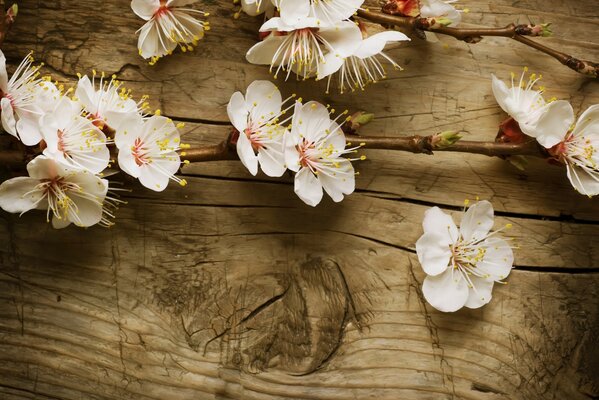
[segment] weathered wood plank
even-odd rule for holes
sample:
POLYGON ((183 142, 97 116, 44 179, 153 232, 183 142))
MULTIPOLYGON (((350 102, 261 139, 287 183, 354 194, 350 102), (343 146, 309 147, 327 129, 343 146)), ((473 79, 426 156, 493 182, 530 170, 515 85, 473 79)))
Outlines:
MULTIPOLYGON (((598 203, 575 194, 561 170, 535 160, 521 173, 502 160, 472 155, 439 154, 433 157, 369 150, 368 160, 359 164, 358 191, 339 205, 327 200, 314 210, 296 199, 289 177, 275 180, 260 176, 253 178, 236 162, 207 163, 183 168, 190 185, 154 195, 135 184, 114 228, 53 231, 38 212, 19 217, 0 213, 0 303, 0 397, 10 399, 348 399, 585 399, 598 397, 599 259, 598 203), (424 276, 413 252, 424 210, 434 203, 454 210, 477 195, 492 201, 499 214, 495 225, 514 224, 508 234, 515 239, 516 267, 505 286, 497 287, 492 303, 481 309, 442 315, 424 304, 419 288, 424 276)), ((253 79, 269 79, 266 68, 245 64, 244 53, 255 41, 258 19, 231 19, 233 5, 227 0, 201 2, 212 15, 213 30, 193 53, 176 54, 150 68, 137 55, 135 33, 141 22, 129 9, 128 1, 102 2, 96 0, 40 2, 20 1, 20 15, 5 48, 10 61, 18 61, 30 47, 60 81, 72 83, 77 73, 95 69, 118 74, 137 93, 150 93, 155 108, 187 123, 185 138, 190 143, 217 143, 227 134, 225 105, 233 91, 244 89, 253 79)), ((492 138, 503 115, 491 95, 489 77, 492 72, 504 75, 525 65, 544 74, 550 95, 568 98, 578 110, 599 102, 597 83, 586 80, 547 57, 498 37, 473 46, 442 38, 440 43, 412 42, 389 52, 406 68, 361 94, 323 95, 323 84, 280 83, 283 90, 353 110, 368 108, 378 116, 363 135, 398 135, 455 129, 481 140, 492 138)), ((461 1, 471 10, 466 19, 473 24, 504 25, 510 22, 554 22, 555 38, 543 39, 575 55, 599 60, 599 46, 591 35, 599 26, 596 1, 461 1)))

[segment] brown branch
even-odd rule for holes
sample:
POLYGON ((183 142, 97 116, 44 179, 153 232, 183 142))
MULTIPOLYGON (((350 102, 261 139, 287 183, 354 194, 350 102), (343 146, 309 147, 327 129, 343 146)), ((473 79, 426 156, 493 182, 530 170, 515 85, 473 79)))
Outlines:
POLYGON ((358 16, 372 22, 384 25, 398 26, 414 30, 419 30, 432 32, 447 35, 468 43, 476 43, 489 36, 510 38, 544 53, 554 58, 564 65, 579 73, 590 76, 595 78, 599 78, 599 64, 594 62, 578 59, 567 54, 538 43, 525 36, 539 36, 539 31, 530 25, 519 25, 511 24, 503 28, 457 28, 441 26, 432 18, 408 17, 385 14, 385 13, 366 10, 358 10, 358 16))
MULTIPOLYGON (((441 146, 437 144, 437 135, 422 136, 386 137, 346 135, 347 140, 353 146, 359 145, 364 149, 390 150, 417 153, 432 154, 439 151, 478 154, 494 157, 519 156, 533 156, 543 158, 549 158, 547 151, 534 140, 521 143, 504 143, 460 140, 450 146, 441 146)), ((229 137, 217 145, 200 146, 181 151, 181 157, 191 163, 232 160, 239 160, 229 137)), ((27 162, 34 158, 36 154, 27 154, 18 150, 0 151, 0 166, 12 168, 23 168, 27 162)))

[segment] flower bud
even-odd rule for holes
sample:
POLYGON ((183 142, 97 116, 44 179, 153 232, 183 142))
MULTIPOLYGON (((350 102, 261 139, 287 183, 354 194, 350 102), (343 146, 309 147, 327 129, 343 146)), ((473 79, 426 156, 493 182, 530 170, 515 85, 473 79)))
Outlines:
POLYGON ((441 149, 450 147, 461 139, 463 137, 459 134, 451 131, 447 131, 436 134, 432 137, 431 144, 434 149, 441 149))
POLYGON ((367 113, 363 111, 359 111, 348 117, 342 127, 345 134, 356 134, 356 132, 360 127, 365 125, 371 122, 374 118, 374 113, 367 113))
POLYGON ((386 4, 383 7, 383 12, 393 15, 400 15, 410 17, 417 17, 420 13, 420 7, 419 0, 387 0, 386 4))

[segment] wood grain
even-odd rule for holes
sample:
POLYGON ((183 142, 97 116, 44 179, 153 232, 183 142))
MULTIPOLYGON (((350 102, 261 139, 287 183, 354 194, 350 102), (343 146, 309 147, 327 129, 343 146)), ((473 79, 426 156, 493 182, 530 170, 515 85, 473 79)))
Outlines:
MULTIPOLYGON (((371 150, 358 167, 357 192, 338 205, 327 199, 317 209, 308 208, 294 196, 291 178, 251 177, 237 161, 186 166, 187 188, 173 186, 161 194, 150 193, 123 176, 116 178, 132 188, 113 228, 51 230, 39 212, 18 216, 0 213, 0 389, 1 399, 420 399, 590 399, 599 397, 599 203, 575 194, 561 169, 534 159, 523 173, 502 160, 473 155, 441 154, 430 156, 371 150), (420 287, 424 276, 413 250, 425 209, 436 204, 457 215, 464 199, 477 196, 491 200, 497 211, 496 228, 511 222, 509 234, 517 245, 515 267, 506 284, 495 289, 493 302, 483 308, 442 315, 424 303, 420 287)), ((269 79, 267 68, 245 64, 244 53, 255 41, 259 19, 232 19, 233 5, 225 0, 199 2, 211 15, 212 29, 194 53, 176 54, 150 67, 137 55, 135 31, 141 24, 125 0, 106 2, 96 0, 43 2, 28 0, 19 2, 20 15, 3 49, 13 66, 30 48, 56 79, 69 83, 92 68, 118 74, 137 94, 150 93, 153 107, 186 124, 184 137, 188 143, 218 143, 228 132, 225 106, 232 92, 244 89, 253 79, 269 79)), ((369 110, 377 116, 361 133, 367 135, 428 134, 444 130, 460 130, 471 139, 490 140, 504 117, 490 91, 490 73, 506 76, 526 65, 543 75, 550 94, 570 100, 577 111, 599 102, 598 85, 519 44, 496 38, 472 46, 445 37, 437 44, 415 40, 388 52, 406 68, 362 93, 325 96, 323 83, 277 82, 283 91, 332 104, 339 110, 369 110)), ((499 26, 512 22, 553 22, 555 37, 544 40, 573 54, 599 60, 599 46, 591 33, 599 29, 599 7, 594 0, 463 1, 468 23, 499 26)))

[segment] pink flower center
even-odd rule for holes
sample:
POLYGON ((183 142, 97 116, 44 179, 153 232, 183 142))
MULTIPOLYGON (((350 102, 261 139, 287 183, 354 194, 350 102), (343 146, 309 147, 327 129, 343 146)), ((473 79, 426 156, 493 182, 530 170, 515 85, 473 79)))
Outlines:
POLYGON ((258 151, 264 147, 257 136, 258 135, 254 135, 251 129, 252 128, 246 128, 244 131, 254 150, 254 151, 258 151))
POLYGON ((312 169, 311 167, 312 161, 309 154, 308 154, 310 149, 311 150, 315 148, 315 144, 312 142, 308 142, 304 137, 297 147, 297 149, 300 154, 300 158, 299 162, 302 167, 309 167, 312 169))
POLYGON ((60 152, 64 153, 65 157, 67 154, 67 153, 65 145, 63 135, 64 137, 64 133, 62 130, 58 130, 57 133, 58 140, 57 147, 60 152))
POLYGON ((139 166, 141 166, 148 163, 149 162, 149 158, 147 156, 147 151, 142 140, 140 138, 136 138, 131 150, 136 163, 139 166))
POLYGON ((161 0, 159 9, 154 13, 154 17, 158 18, 165 14, 169 12, 169 7, 166 6, 166 1, 161 0))

